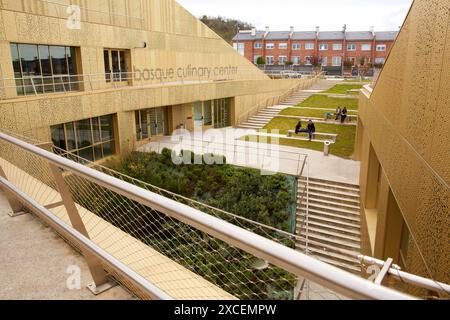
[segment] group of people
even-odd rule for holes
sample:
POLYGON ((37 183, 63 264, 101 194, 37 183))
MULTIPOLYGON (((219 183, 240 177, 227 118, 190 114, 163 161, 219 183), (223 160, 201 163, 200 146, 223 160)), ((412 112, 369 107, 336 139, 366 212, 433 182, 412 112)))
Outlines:
POLYGON ((348 111, 346 107, 345 106, 342 110, 341 107, 338 107, 336 111, 336 119, 335 119, 337 122, 340 118, 342 124, 343 124, 348 116, 348 111))
POLYGON ((313 141, 312 140, 316 131, 315 125, 314 124, 312 120, 309 120, 307 127, 304 130, 302 127, 302 123, 303 122, 299 121, 295 129, 295 133, 297 134, 302 133, 308 133, 309 139, 309 141, 313 141))

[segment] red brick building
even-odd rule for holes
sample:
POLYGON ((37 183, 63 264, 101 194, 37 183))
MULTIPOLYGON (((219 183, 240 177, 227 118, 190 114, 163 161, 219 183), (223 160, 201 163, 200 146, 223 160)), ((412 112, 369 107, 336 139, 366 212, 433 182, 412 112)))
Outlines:
POLYGON ((397 31, 380 32, 370 31, 355 32, 347 31, 329 31, 321 32, 318 27, 315 31, 296 31, 292 28, 288 31, 280 31, 272 32, 266 27, 266 31, 248 30, 239 32, 233 39, 234 47, 249 60, 256 64, 260 56, 267 65, 284 65, 289 62, 295 65, 311 65, 314 60, 326 67, 342 67, 344 61, 348 65, 360 65, 363 57, 366 64, 383 64, 397 36, 397 31))

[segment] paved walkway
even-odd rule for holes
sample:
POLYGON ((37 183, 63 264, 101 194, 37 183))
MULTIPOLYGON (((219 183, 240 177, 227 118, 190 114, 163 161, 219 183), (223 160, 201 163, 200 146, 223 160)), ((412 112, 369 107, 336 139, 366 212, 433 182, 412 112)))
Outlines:
POLYGON ((328 156, 324 156, 323 152, 300 148, 285 146, 273 145, 269 145, 265 143, 251 142, 245 142, 240 139, 248 135, 256 135, 258 131, 241 129, 227 128, 228 129, 210 130, 208 136, 212 136, 215 134, 227 138, 224 140, 212 140, 205 136, 191 139, 185 138, 182 143, 179 136, 168 137, 164 137, 159 141, 151 142, 138 149, 138 151, 145 152, 161 152, 163 148, 166 148, 178 151, 183 150, 191 150, 198 154, 213 153, 227 156, 227 162, 231 164, 278 172, 293 175, 297 175, 305 162, 305 168, 304 175, 306 175, 309 167, 309 176, 313 178, 322 179, 351 184, 359 184, 360 163, 356 161, 344 159, 333 155, 328 156), (204 141, 203 145, 200 145, 200 141, 204 141), (216 142, 204 142, 208 140, 216 142))
POLYGON ((1 255, 0 264, 0 300, 126 300, 134 298, 120 286, 114 288, 98 296, 94 296, 86 287, 92 280, 84 258, 74 250, 55 233, 38 219, 30 214, 12 218, 8 216, 10 208, 2 191, 0 191, 0 251, 1 255), (78 266, 81 271, 81 290, 68 290, 66 282, 70 275, 67 270, 71 266, 78 266))

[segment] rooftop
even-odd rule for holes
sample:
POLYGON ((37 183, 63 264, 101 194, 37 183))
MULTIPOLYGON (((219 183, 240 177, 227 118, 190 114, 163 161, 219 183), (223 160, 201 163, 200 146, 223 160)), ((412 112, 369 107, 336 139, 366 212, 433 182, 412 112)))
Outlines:
MULTIPOLYGON (((291 36, 291 31, 270 31, 266 33, 265 31, 252 31, 246 30, 244 31, 240 31, 233 39, 233 41, 245 41, 260 40, 264 39, 269 40, 316 40, 316 31, 294 31, 291 36)), ((356 41, 373 40, 374 38, 379 41, 394 41, 398 35, 398 31, 390 31, 376 32, 372 33, 372 31, 347 31, 345 34, 345 39, 356 41)), ((344 31, 320 31, 318 34, 318 40, 343 40, 344 38, 344 31)))

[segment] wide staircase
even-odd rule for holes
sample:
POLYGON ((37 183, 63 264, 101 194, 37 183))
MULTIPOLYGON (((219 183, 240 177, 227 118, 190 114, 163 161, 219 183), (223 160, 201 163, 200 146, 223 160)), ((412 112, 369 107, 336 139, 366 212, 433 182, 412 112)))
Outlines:
POLYGON ((338 83, 322 79, 317 83, 312 86, 309 90, 299 90, 295 92, 291 95, 286 98, 280 105, 276 106, 269 107, 260 111, 254 116, 250 118, 244 123, 238 126, 239 128, 252 129, 258 130, 259 129, 263 129, 272 119, 278 115, 280 111, 281 111, 289 106, 293 106, 298 104, 306 100, 312 95, 321 91, 324 91, 330 89, 338 83))
POLYGON ((302 178, 298 180, 298 185, 297 232, 304 240, 297 240, 296 247, 299 251, 306 252, 322 261, 354 273, 361 273, 360 264, 356 257, 360 252, 360 186, 309 178, 308 198, 306 194, 306 179, 302 178))

